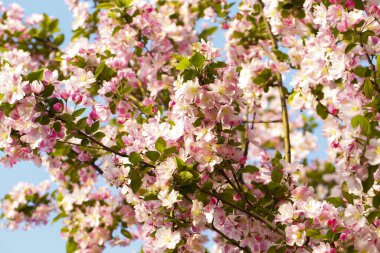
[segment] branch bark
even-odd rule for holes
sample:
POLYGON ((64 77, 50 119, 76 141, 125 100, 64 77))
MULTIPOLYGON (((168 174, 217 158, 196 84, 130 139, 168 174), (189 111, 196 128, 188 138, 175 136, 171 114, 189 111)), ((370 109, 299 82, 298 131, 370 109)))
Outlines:
MULTIPOLYGON (((287 108, 286 99, 285 89, 282 80, 282 75, 278 72, 277 71, 276 76, 278 80, 278 86, 279 94, 281 102, 282 113, 283 131, 284 136, 285 154, 285 160, 289 163, 291 163, 291 147, 290 138, 289 121, 287 108)), ((267 27, 267 29, 269 33, 272 46, 273 49, 278 49, 278 43, 277 39, 273 33, 271 27, 271 26, 267 19, 266 19, 263 14, 264 21, 267 27)), ((265 6, 262 0, 257 0, 260 5, 262 10, 263 10, 265 6)), ((278 60, 275 55, 275 60, 278 60)))

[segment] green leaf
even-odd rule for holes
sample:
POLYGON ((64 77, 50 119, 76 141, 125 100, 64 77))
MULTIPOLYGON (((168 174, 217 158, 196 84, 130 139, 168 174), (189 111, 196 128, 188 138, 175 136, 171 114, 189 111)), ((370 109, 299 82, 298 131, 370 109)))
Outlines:
POLYGON ((106 136, 106 134, 102 132, 98 132, 94 134, 93 137, 98 140, 100 140, 106 136))
POLYGON ((255 166, 249 165, 248 165, 243 168, 239 170, 238 171, 239 174, 248 173, 250 173, 251 174, 256 172, 260 170, 255 166))
POLYGON ((376 69, 378 73, 380 70, 380 53, 378 56, 377 54, 376 61, 376 69))
POLYGON ((45 115, 40 115, 42 116, 37 117, 35 121, 36 122, 42 125, 47 125, 51 122, 50 121, 49 117, 45 115))
POLYGON ((356 43, 351 43, 347 45, 345 49, 345 54, 346 54, 352 50, 352 49, 356 47, 356 43))
POLYGON ((205 29, 199 34, 199 38, 202 39, 207 40, 208 37, 212 35, 217 31, 218 27, 214 26, 212 27, 210 27, 205 29))
POLYGON ((287 60, 289 59, 287 58, 289 58, 287 54, 282 52, 282 51, 275 49, 274 48, 273 52, 276 56, 279 61, 283 62, 287 60))
POLYGON ((206 182, 202 185, 202 189, 206 191, 210 191, 212 189, 213 185, 212 181, 208 181, 206 182))
POLYGON ((41 70, 39 70, 32 72, 27 75, 27 80, 30 82, 37 80, 42 80, 44 71, 42 68, 41 70))
POLYGON ((166 147, 166 141, 161 137, 159 137, 156 142, 155 145, 156 150, 160 152, 161 153, 163 153, 165 151, 166 147))
POLYGON ((99 76, 103 71, 106 65, 105 61, 102 61, 97 67, 95 73, 95 78, 98 78, 99 76))
POLYGON ((221 61, 216 61, 218 62, 213 62, 210 64, 209 65, 210 67, 215 69, 216 68, 223 68, 227 66, 227 65, 226 63, 221 61))
POLYGON ((187 167, 187 165, 181 158, 177 157, 175 159, 176 166, 178 170, 181 170, 187 167))
POLYGON ((165 158, 174 153, 177 152, 177 148, 175 147, 170 147, 166 149, 165 150, 162 155, 161 160, 165 159, 165 158))
POLYGON ((204 121, 204 117, 198 117, 200 118, 196 118, 198 119, 194 121, 193 125, 194 127, 198 127, 201 126, 202 122, 204 121))
POLYGON ((321 234, 320 233, 318 230, 312 229, 307 229, 306 232, 306 236, 309 237, 313 237, 321 234))
POLYGON ((358 128, 356 127, 360 126, 363 134, 367 136, 370 134, 370 130, 371 131, 369 122, 367 118, 361 115, 357 115, 351 119, 351 124, 353 128, 358 128))
POLYGON ((82 108, 80 109, 79 109, 73 112, 72 116, 75 117, 77 117, 81 115, 86 109, 87 108, 82 108))
POLYGON ((62 128, 62 126, 60 122, 54 122, 53 127, 56 132, 60 132, 62 128))
POLYGON ((155 191, 149 190, 151 191, 146 192, 144 195, 144 200, 148 201, 149 200, 158 200, 158 193, 155 191))
POLYGON ((131 234, 128 230, 122 229, 121 230, 121 234, 125 236, 127 238, 132 239, 133 238, 131 234))
POLYGON ((371 98, 374 94, 374 88, 372 82, 368 79, 366 79, 363 84, 363 87, 364 93, 367 98, 371 98))
POLYGON ((378 210, 371 212, 367 217, 368 222, 371 223, 377 218, 380 217, 380 211, 378 210))
POLYGON ((133 179, 132 179, 130 184, 131 190, 132 188, 133 193, 137 193, 139 190, 142 184, 142 182, 141 177, 137 177, 133 179))
POLYGON ((91 131, 92 133, 98 131, 100 126, 100 125, 99 121, 95 121, 92 125, 91 127, 91 131))
POLYGON ((345 203, 343 199, 339 197, 329 197, 331 198, 327 198, 326 201, 332 204, 336 207, 345 206, 345 203))
POLYGON ((326 107, 320 103, 319 102, 316 108, 317 113, 322 119, 326 119, 328 115, 328 112, 326 107))
POLYGON ((144 154, 153 162, 156 162, 159 158, 160 157, 160 153, 156 151, 148 151, 144 154))
POLYGON ((77 249, 77 244, 72 237, 70 237, 66 244, 66 253, 74 253, 77 249))
POLYGON ((190 68, 190 62, 188 58, 184 57, 178 64, 176 68, 178 70, 182 71, 188 68, 189 66, 190 68))
POLYGON ((58 221, 58 220, 62 218, 67 217, 67 214, 63 212, 62 212, 56 216, 52 221, 52 225, 53 224, 58 221))
POLYGON ((271 177, 273 182, 278 183, 280 183, 283 177, 283 175, 279 168, 277 167, 275 167, 272 172, 271 177))
POLYGON ((86 117, 82 118, 79 120, 78 121, 76 124, 77 128, 82 130, 83 129, 86 127, 86 122, 88 118, 89 117, 86 117))
POLYGON ((367 67, 366 67, 359 66, 355 68, 354 71, 355 74, 360 77, 369 77, 371 74, 371 70, 367 67))
POLYGON ((380 205, 380 192, 376 192, 378 193, 374 196, 373 200, 372 204, 373 202, 373 207, 377 208, 378 209, 380 205))
POLYGON ((60 34, 54 38, 54 44, 58 45, 58 46, 62 44, 63 43, 65 38, 64 34, 60 34))
POLYGON ((374 171, 377 169, 374 169, 374 166, 369 166, 368 169, 368 176, 363 182, 362 180, 363 191, 367 193, 372 187, 374 183, 375 179, 374 181, 374 171))
POLYGON ((96 6, 96 9, 110 9, 115 7, 115 4, 113 3, 109 3, 109 2, 107 3, 101 3, 96 6))
POLYGON ((139 163, 142 159, 140 155, 136 152, 132 152, 131 154, 130 152, 129 159, 129 160, 132 164, 136 165, 140 164, 139 163))
POLYGON ((44 89, 41 93, 40 92, 41 96, 45 97, 49 97, 53 94, 54 90, 54 86, 52 85, 46 85, 45 84, 44 89))
POLYGON ((194 175, 191 172, 187 171, 183 171, 181 172, 180 172, 178 176, 179 182, 179 183, 181 186, 186 185, 188 185, 192 183, 194 179, 194 175))
POLYGON ((355 4, 355 8, 360 10, 364 10, 364 5, 362 1, 363 0, 354 0, 355 4))
POLYGON ((201 54, 197 52, 197 53, 193 55, 190 59, 191 64, 195 67, 201 69, 202 69, 204 64, 206 60, 206 58, 201 54))

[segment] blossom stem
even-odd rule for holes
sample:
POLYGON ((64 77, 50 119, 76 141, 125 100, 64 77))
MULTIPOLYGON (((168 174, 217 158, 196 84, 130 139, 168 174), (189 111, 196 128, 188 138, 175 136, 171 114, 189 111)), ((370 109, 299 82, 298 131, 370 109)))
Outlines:
MULTIPOLYGON (((278 88, 280 97, 282 113, 283 131, 284 136, 285 152, 285 160, 289 163, 291 163, 291 146, 290 139, 289 120, 286 101, 286 95, 285 90, 282 79, 282 75, 277 71, 276 76, 278 80, 278 88)), ((277 39, 273 33, 271 27, 271 26, 267 19, 264 16, 264 21, 267 27, 267 28, 270 38, 273 50, 278 48, 278 44, 277 39)), ((263 0, 257 0, 261 7, 262 12, 264 8, 265 7, 263 2, 261 1, 263 0)), ((276 56, 274 56, 275 60, 278 61, 276 56)))

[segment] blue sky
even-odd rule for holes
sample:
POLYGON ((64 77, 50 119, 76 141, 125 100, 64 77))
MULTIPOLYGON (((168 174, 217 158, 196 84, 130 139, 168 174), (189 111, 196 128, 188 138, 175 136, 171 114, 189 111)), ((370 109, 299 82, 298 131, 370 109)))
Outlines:
MULTIPOLYGON (((25 252, 32 253, 65 253, 65 242, 59 235, 61 224, 58 222, 53 225, 49 225, 37 227, 30 231, 11 231, 0 229, 0 253, 21 253, 25 252)), ((71 14, 63 0, 2 0, 5 5, 15 2, 21 5, 24 9, 27 15, 34 13, 40 13, 44 12, 59 19, 62 32, 66 34, 66 44, 71 32, 71 14)), ((4 168, 0 166, 0 199, 17 183, 21 181, 37 183, 50 178, 44 168, 39 168, 31 163, 23 162, 18 164, 13 168, 4 168)), ((123 248, 109 248, 104 251, 106 253, 116 253, 137 251, 140 248, 133 244, 129 249, 123 248)), ((224 48, 224 43, 223 32, 219 31, 214 38, 214 47, 224 48)), ((325 147, 325 142, 323 138, 319 138, 319 147, 325 147)), ((313 155, 321 155, 320 151, 313 155)), ((321 137, 319 133, 318 137, 321 137)))

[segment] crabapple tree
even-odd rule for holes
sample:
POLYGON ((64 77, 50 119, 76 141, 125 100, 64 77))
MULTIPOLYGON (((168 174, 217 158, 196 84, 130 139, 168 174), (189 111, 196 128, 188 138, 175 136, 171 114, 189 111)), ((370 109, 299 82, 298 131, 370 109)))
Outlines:
POLYGON ((61 234, 67 242, 66 252, 90 253, 99 252, 110 246, 127 246, 134 240, 142 241, 142 252, 256 252, 371 253, 380 252, 380 93, 380 0, 245 0, 233 2, 224 0, 98 0, 88 1, 66 0, 73 16, 72 37, 64 47, 64 35, 60 33, 58 20, 45 14, 34 14, 26 18, 20 5, 0 6, 0 132, 1 164, 10 167, 25 159, 48 169, 51 180, 35 185, 20 182, 1 201, 1 223, 10 229, 28 228, 62 220, 61 234), (214 48, 210 38, 218 30, 224 30, 225 50, 214 48), (327 140, 326 156, 314 156, 313 152, 323 153, 316 140, 323 137, 327 140), (195 26, 209 19, 216 26, 195 26), (205 246, 208 240, 214 241, 211 249, 205 246), (97 182, 103 176, 106 186, 97 182), (316 127, 323 132, 316 134, 316 127))

